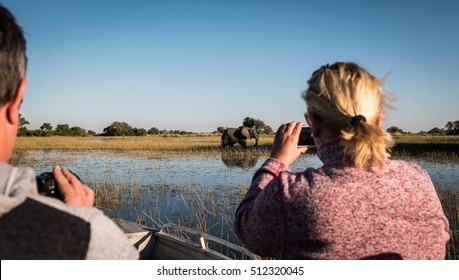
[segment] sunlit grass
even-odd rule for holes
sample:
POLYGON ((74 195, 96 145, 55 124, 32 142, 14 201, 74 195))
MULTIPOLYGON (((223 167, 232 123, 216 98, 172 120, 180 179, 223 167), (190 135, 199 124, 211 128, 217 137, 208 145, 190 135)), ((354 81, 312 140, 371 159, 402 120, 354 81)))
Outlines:
POLYGON ((449 135, 432 135, 424 134, 426 135, 414 134, 404 134, 400 135, 397 135, 393 136, 394 140, 398 143, 403 144, 401 143, 410 144, 417 143, 426 144, 430 144, 434 143, 441 144, 459 144, 459 136, 449 135))
MULTIPOLYGON (((237 144, 232 148, 228 147, 223 149, 221 147, 219 134, 198 134, 196 135, 151 135, 143 137, 55 137, 19 137, 16 142, 12 160, 13 162, 22 156, 27 156, 23 151, 36 150, 47 150, 51 149, 83 151, 90 150, 106 150, 127 153, 135 153, 149 156, 150 157, 160 157, 169 152, 180 153, 197 153, 201 154, 212 153, 212 154, 219 153, 223 150, 241 153, 248 152, 252 154, 256 153, 260 155, 268 155, 274 139, 274 135, 260 135, 259 147, 253 147, 255 139, 248 140, 248 149, 243 149, 237 144)), ((392 157, 405 159, 414 158, 431 161, 446 162, 459 162, 459 136, 400 135, 394 137, 396 144, 392 152, 392 157)))
POLYGON ((408 159, 406 160, 415 159, 433 162, 448 162, 455 163, 459 162, 459 136, 422 135, 398 135, 393 137, 396 143, 392 150, 392 158, 408 159))
MULTIPOLYGON (((206 134, 204 135, 153 135, 142 137, 48 137, 18 137, 16 141, 15 148, 16 151, 31 150, 62 149, 81 150, 104 150, 127 151, 134 151, 138 150, 147 151, 180 152, 199 152, 208 151, 206 152, 220 151, 221 147, 219 134, 206 134)), ((259 142, 259 147, 262 148, 267 146, 271 146, 274 135, 261 135, 259 142)), ((248 139, 248 148, 251 148, 255 143, 255 139, 248 139)), ((235 147, 239 147, 238 143, 235 147)))

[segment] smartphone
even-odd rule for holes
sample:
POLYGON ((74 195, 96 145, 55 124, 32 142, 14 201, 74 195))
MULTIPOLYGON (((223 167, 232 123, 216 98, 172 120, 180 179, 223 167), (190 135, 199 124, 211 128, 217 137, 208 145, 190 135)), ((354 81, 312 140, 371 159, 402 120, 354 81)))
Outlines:
POLYGON ((312 136, 312 131, 310 127, 303 126, 301 130, 297 147, 301 148, 302 147, 306 147, 311 148, 315 147, 315 144, 314 139, 312 136))

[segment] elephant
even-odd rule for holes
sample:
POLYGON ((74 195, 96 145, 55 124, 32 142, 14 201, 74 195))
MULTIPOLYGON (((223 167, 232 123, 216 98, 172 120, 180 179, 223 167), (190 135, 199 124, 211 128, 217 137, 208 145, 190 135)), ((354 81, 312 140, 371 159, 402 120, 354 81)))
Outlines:
POLYGON ((250 139, 255 138, 256 140, 254 147, 258 146, 258 143, 259 137, 255 129, 254 128, 240 127, 238 128, 229 128, 225 129, 221 137, 221 144, 224 149, 227 146, 233 147, 235 143, 239 143, 244 149, 247 145, 247 139, 250 139))

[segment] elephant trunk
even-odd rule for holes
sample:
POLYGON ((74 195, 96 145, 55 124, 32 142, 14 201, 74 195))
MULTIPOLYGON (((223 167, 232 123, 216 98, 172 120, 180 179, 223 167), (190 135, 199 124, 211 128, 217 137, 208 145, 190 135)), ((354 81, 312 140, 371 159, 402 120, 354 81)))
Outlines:
POLYGON ((258 136, 256 137, 255 138, 256 141, 254 147, 257 147, 258 145, 259 137, 258 136))

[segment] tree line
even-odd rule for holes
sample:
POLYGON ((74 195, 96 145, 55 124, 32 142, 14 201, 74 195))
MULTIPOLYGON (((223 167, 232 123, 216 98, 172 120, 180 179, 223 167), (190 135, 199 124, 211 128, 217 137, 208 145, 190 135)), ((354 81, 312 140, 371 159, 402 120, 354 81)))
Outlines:
POLYGON ((30 124, 23 116, 19 115, 20 121, 17 136, 50 136, 54 135, 65 136, 79 136, 96 135, 96 133, 91 130, 87 131, 81 127, 75 126, 71 127, 67 124, 58 124, 55 128, 49 123, 43 123, 40 129, 34 130, 29 130, 26 125, 30 124))
MULTIPOLYGON (((70 126, 67 124, 58 124, 55 128, 49 123, 43 123, 40 127, 40 129, 30 130, 26 127, 29 123, 21 114, 18 132, 17 136, 36 136, 40 137, 53 136, 97 136, 95 135, 104 136, 142 136, 158 134, 167 135, 165 134, 181 135, 196 134, 198 133, 180 130, 175 130, 159 129, 155 127, 151 127, 150 129, 139 128, 133 127, 127 123, 118 121, 113 122, 108 126, 104 128, 102 133, 99 134, 91 130, 86 130, 77 126, 70 126)), ((264 123, 264 121, 250 117, 245 117, 242 123, 243 126, 255 128, 259 134, 268 134, 273 133, 272 128, 264 123)), ((223 133, 225 127, 220 126, 212 133, 223 133)))
POLYGON ((99 134, 91 130, 86 130, 77 126, 70 126, 67 124, 58 124, 55 128, 49 123, 43 123, 40 128, 41 129, 30 130, 26 127, 29 123, 24 117, 20 115, 19 129, 17 135, 20 136, 36 136, 40 137, 53 136, 97 136, 95 135, 104 136, 145 136, 149 134, 178 134, 182 135, 189 134, 195 134, 197 133, 180 130, 173 130, 159 129, 155 127, 148 129, 132 127, 132 126, 125 122, 116 121, 104 128, 102 133, 99 134))
MULTIPOLYGON (((435 127, 428 131, 422 131, 418 132, 418 134, 422 134, 441 135, 459 135, 459 120, 455 121, 448 121, 444 128, 441 128, 435 127)), ((406 132, 399 128, 395 126, 390 126, 386 131, 393 134, 414 134, 411 132, 406 132)))
MULTIPOLYGON (((17 136, 51 136, 55 135, 62 136, 93 136, 97 135, 104 136, 142 136, 158 134, 169 134, 180 135, 195 134, 197 133, 180 130, 173 130, 159 129, 155 127, 148 129, 132 127, 132 126, 125 122, 114 121, 110 125, 103 129, 103 132, 99 134, 91 130, 86 130, 77 126, 70 126, 67 124, 58 124, 55 128, 49 123, 43 123, 40 129, 30 130, 25 125, 31 124, 21 115, 19 115, 20 119, 18 132, 17 136)), ((455 121, 448 121, 444 128, 435 127, 428 131, 421 131, 417 134, 448 135, 459 135, 459 120, 455 121)), ((246 127, 255 128, 258 134, 271 134, 274 132, 272 128, 263 121, 252 117, 245 117, 242 122, 242 126, 246 127)), ((407 132, 395 126, 391 126, 386 131, 393 134, 414 134, 411 132, 407 132)), ((228 127, 219 126, 214 133, 222 133, 228 127)))

